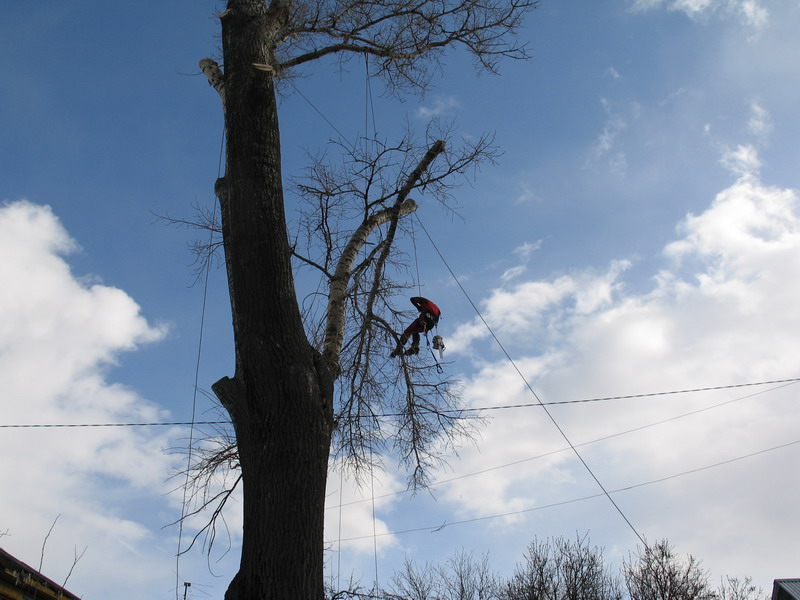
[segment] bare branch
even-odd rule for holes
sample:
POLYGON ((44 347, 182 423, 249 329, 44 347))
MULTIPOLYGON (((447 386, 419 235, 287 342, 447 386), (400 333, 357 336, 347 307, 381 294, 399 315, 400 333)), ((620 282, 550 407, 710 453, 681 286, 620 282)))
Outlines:
POLYGON ((474 56, 476 67, 494 73, 501 58, 524 59, 528 57, 525 47, 517 44, 515 37, 521 26, 523 16, 538 5, 538 0, 385 0, 333 2, 318 0, 298 8, 282 34, 281 63, 275 70, 276 75, 297 66, 331 55, 369 55, 375 58, 372 75, 383 77, 391 89, 407 87, 425 89, 446 48, 459 45, 464 47, 474 56))
POLYGON ((189 246, 194 257, 192 265, 195 280, 195 284, 201 280, 210 266, 218 266, 223 263, 218 251, 223 248, 222 235, 222 226, 215 205, 211 208, 196 203, 194 207, 195 215, 190 219, 173 218, 168 214, 161 215, 155 214, 155 219, 180 228, 195 229, 207 232, 208 236, 202 239, 198 238, 189 246))
POLYGON ((41 572, 45 553, 45 548, 48 540, 57 522, 61 515, 60 513, 56 517, 50 527, 43 541, 41 552, 40 561, 38 571, 41 572))
POLYGON ((74 560, 64 581, 61 585, 62 589, 64 586, 65 588, 68 581, 72 574, 75 567, 81 559, 89 547, 87 545, 79 555, 77 552, 77 546, 75 546, 74 551, 74 560))

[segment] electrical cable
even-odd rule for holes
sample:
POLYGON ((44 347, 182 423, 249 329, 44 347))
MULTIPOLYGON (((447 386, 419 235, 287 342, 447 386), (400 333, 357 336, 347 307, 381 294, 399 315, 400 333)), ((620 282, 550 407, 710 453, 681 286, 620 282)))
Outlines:
POLYGON ((531 393, 545 412, 550 420, 570 447, 576 456, 617 511, 646 549, 648 546, 644 538, 611 496, 585 460, 558 423, 552 414, 543 403, 517 365, 493 331, 454 273, 418 216, 414 214, 422 229, 456 283, 476 313, 531 393))
POLYGON ((53 428, 93 428, 116 427, 142 427, 165 426, 187 426, 210 425, 231 424, 228 419, 223 421, 193 421, 171 422, 149 422, 127 423, 87 423, 65 424, 8 424, 0 425, 0 429, 5 428, 23 428, 27 429, 40 428, 46 429, 53 428))
MULTIPOLYGON (((597 438, 574 445, 578 447, 583 447, 660 425, 666 423, 721 407, 736 402, 774 391, 794 384, 787 383, 778 387, 739 397, 692 411, 650 423, 597 438)), ((564 447, 507 463, 433 482, 428 485, 428 489, 456 481, 480 475, 497 470, 544 458, 569 451, 570 447, 564 447)), ((406 494, 413 490, 402 490, 377 496, 376 499, 406 494)), ((345 506, 358 504, 368 501, 363 499, 347 502, 345 506)), ((342 507, 330 506, 325 510, 342 507)))
MULTIPOLYGON (((433 533, 440 531, 446 527, 471 523, 518 515, 566 505, 583 501, 602 497, 609 493, 618 493, 653 485, 688 475, 715 468, 799 444, 800 440, 796 440, 786 443, 756 451, 726 460, 652 480, 615 489, 608 492, 599 493, 534 507, 500 514, 494 514, 429 526, 411 528, 402 530, 377 534, 381 536, 397 535, 425 531, 433 533)), ((338 540, 345 542, 361 540, 372 536, 362 536, 338 540)))
MULTIPOLYGON (((800 382, 800 377, 767 381, 726 385, 628 395, 599 397, 571 400, 475 407, 467 407, 459 409, 451 409, 439 411, 443 414, 452 413, 475 412, 532 408, 538 408, 545 406, 580 404, 614 400, 643 398, 692 393, 725 390, 747 387, 776 384, 785 384, 776 389, 800 382)), ((0 429, 17 428, 50 428, 117 427, 172 426, 179 426, 192 425, 191 421, 184 422, 145 422, 123 423, 86 423, 64 424, 0 424, 0 429)), ((402 416, 402 413, 378 413, 366 416, 362 418, 386 418, 402 416)), ((195 421, 194 425, 216 425, 231 424, 228 419, 218 421, 195 421)), ((699 412, 736 401, 743 398, 739 398, 694 411, 699 412)))

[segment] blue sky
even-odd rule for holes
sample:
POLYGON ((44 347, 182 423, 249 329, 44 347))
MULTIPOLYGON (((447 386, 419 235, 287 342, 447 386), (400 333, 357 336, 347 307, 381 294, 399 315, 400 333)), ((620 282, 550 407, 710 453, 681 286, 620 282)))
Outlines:
MULTIPOLYGON (((522 32, 533 60, 501 65, 501 76, 475 75, 468 58, 453 53, 425 98, 386 99, 373 81, 377 133, 391 138, 406 120, 421 129, 433 115, 455 120, 463 137, 493 133, 504 155, 456 193, 459 219, 418 197, 420 217, 447 261, 445 266, 425 237, 417 236, 422 291, 442 307, 449 371, 463 379, 467 404, 482 407, 536 402, 469 304, 473 301, 543 401, 561 401, 790 379, 800 376, 796 282, 800 273, 798 31, 800 6, 776 0, 616 0, 601 3, 543 1, 522 32), (449 275, 454 270, 469 300, 449 275)), ((204 287, 194 283, 189 246, 196 234, 157 222, 155 214, 190 217, 193 205, 212 206, 222 132, 219 99, 197 70, 198 59, 218 56, 218 3, 165 2, 151 9, 127 3, 45 1, 6 7, 0 30, 6 76, 0 79, 0 270, 0 374, 4 383, 2 424, 180 421, 190 420, 204 287)), ((649 540, 669 538, 680 554, 698 556, 713 578, 750 575, 767 590, 773 578, 797 576, 797 425, 800 415, 793 385, 766 386, 557 406, 551 412, 607 490, 622 490, 613 496, 638 531, 649 540)), ((198 549, 174 561, 181 501, 173 474, 185 457, 168 450, 185 444, 190 431, 176 428, 0 429, 5 486, 0 503, 0 546, 36 567, 49 526, 61 515, 47 543, 43 571, 58 582, 65 578, 76 550, 88 549, 66 586, 83 598, 172 598, 178 581, 192 581, 192 598, 221 598, 238 561, 239 519, 235 503, 229 513, 230 549, 223 533, 209 559, 198 549)), ((599 491, 540 408, 493 411, 478 439, 450 459, 430 494, 404 495, 405 482, 388 457, 388 472, 375 475, 375 527, 370 490, 331 476, 326 537, 332 542, 327 575, 335 582, 354 576, 369 588, 376 574, 383 585, 406 557, 440 563, 459 549, 488 554, 493 567, 507 576, 532 538, 587 533, 617 566, 639 541, 605 497, 566 503, 599 491)), ((285 177, 302 172, 305 157, 341 134, 352 142, 366 131, 364 67, 356 60, 342 74, 328 65, 310 68, 280 100, 285 177)), ((233 369, 230 322, 223 271, 211 271, 198 385, 204 389, 233 369)), ((205 396, 198 396, 197 417, 216 419, 205 396)))

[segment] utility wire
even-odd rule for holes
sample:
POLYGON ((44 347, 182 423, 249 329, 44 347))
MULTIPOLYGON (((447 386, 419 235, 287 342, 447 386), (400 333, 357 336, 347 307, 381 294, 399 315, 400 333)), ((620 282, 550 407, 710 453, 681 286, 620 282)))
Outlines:
POLYGON ((165 426, 189 426, 208 425, 231 424, 229 420, 221 421, 194 421, 172 422, 149 422, 127 423, 88 423, 66 424, 10 424, 0 425, 0 428, 93 428, 116 427, 142 427, 165 426))
POLYGON ((416 217, 418 222, 447 269, 462 292, 500 348, 533 396, 579 460, 614 507, 633 532, 642 543, 645 548, 649 547, 645 540, 615 501, 606 489, 556 420, 548 408, 546 407, 496 335, 484 318, 452 270, 420 219, 416 217))
MULTIPOLYGON (((597 438, 574 445, 578 447, 583 447, 646 429, 717 408, 736 402, 777 390, 792 384, 788 383, 778 387, 739 397, 692 411, 650 423, 597 438)), ((432 488, 459 480, 481 475, 486 473, 559 454, 570 450, 569 446, 507 463, 433 482, 426 487, 432 488)), ((376 497, 378 499, 410 493, 409 489, 400 491, 387 493, 376 497)), ((368 501, 367 499, 348 501, 344 506, 354 505, 368 501)), ((326 510, 342 507, 328 506, 326 510)))
MULTIPOLYGON (((618 493, 652 485, 699 472, 708 470, 799 444, 800 439, 715 463, 652 480, 619 488, 614 490, 548 504, 506 513, 489 515, 434 525, 377 534, 380 536, 397 535, 416 532, 427 531, 434 533, 440 531, 446 527, 518 515, 566 505, 605 496, 609 493, 618 493)), ((373 536, 360 536, 336 541, 343 542, 360 540, 373 536)))
MULTIPOLYGON (((561 405, 580 404, 616 400, 654 397, 711 391, 715 391, 775 384, 786 384, 780 387, 800 382, 800 378, 785 379, 708 387, 627 395, 589 398, 574 400, 555 401, 476 407, 469 407, 458 409, 452 409, 437 411, 443 414, 450 413, 476 412, 533 408, 561 405)), ((181 426, 192 425, 191 421, 177 422, 144 422, 122 423, 86 423, 64 424, 0 424, 0 429, 9 428, 54 428, 129 427, 168 426, 181 426)), ((358 418, 385 418, 403 416, 401 413, 379 413, 358 418)), ((216 421, 194 421, 194 425, 216 425, 231 424, 230 420, 220 420, 216 421)), ((699 412, 727 404, 743 398, 737 398, 693 412, 699 412)))

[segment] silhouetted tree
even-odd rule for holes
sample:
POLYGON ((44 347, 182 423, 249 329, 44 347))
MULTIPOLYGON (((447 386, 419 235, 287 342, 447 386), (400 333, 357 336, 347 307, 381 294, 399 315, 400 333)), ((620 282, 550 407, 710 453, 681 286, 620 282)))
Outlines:
POLYGON ((341 598, 378 598, 382 600, 667 600, 769 600, 761 589, 753 585, 751 578, 725 577, 716 591, 708 585, 708 576, 691 555, 685 562, 680 560, 666 539, 625 561, 622 570, 627 586, 623 586, 619 577, 613 574, 603 558, 603 550, 589 543, 587 534, 572 541, 563 538, 541 541, 534 539, 526 550, 524 562, 518 564, 511 578, 504 582, 492 572, 486 555, 479 562, 463 552, 457 553, 442 566, 427 564, 420 567, 410 560, 394 575, 392 591, 359 593, 356 589, 341 598))
POLYGON ((391 593, 386 594, 386 598, 400 600, 500 600, 501 588, 500 579, 490 570, 487 554, 476 560, 470 553, 460 551, 455 554, 443 565, 436 566, 426 565, 420 568, 413 561, 407 560, 403 569, 393 577, 393 588, 391 593))
POLYGON ((689 554, 684 562, 675 555, 674 549, 666 539, 639 551, 635 559, 631 557, 624 565, 624 576, 630 596, 638 600, 717 600, 717 593, 710 587, 708 573, 700 568, 700 562, 689 554))
POLYGON ((571 541, 564 538, 555 538, 552 542, 533 540, 525 552, 525 562, 518 565, 512 577, 505 587, 504 600, 621 600, 623 596, 621 584, 617 578, 610 575, 604 561, 602 549, 589 546, 588 535, 571 541))
POLYGON ((718 589, 718 594, 719 600, 769 600, 770 596, 764 593, 762 589, 754 585, 751 577, 740 578, 728 576, 722 579, 720 587, 718 589))

